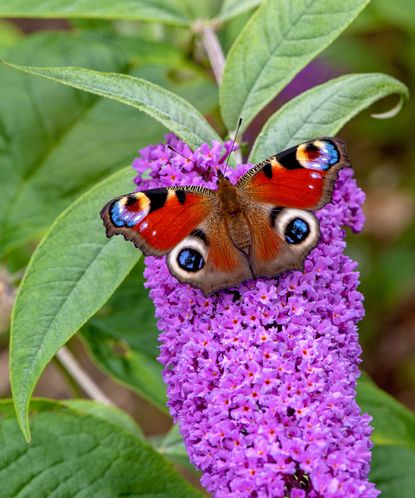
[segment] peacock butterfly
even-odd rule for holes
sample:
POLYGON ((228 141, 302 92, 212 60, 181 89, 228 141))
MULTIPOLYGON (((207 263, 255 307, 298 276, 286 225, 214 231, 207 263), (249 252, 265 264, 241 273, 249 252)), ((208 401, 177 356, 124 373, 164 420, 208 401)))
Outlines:
POLYGON ((119 233, 147 255, 160 256, 167 255, 167 263, 171 274, 179 280, 201 289, 204 295, 208 295, 220 289, 231 287, 250 279, 260 277, 273 277, 289 269, 302 269, 305 257, 317 244, 320 234, 318 220, 312 212, 320 208, 331 200, 334 182, 340 169, 349 165, 345 144, 341 140, 333 138, 319 138, 288 149, 257 164, 238 180, 234 186, 219 169, 216 191, 197 186, 179 187, 166 187, 132 193, 115 198, 104 206, 101 213, 108 238, 119 233))

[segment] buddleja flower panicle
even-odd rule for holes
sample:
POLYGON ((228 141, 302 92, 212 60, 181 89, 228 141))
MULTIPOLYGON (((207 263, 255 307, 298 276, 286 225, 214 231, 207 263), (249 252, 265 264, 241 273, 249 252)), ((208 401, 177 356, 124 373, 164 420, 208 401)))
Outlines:
MULTIPOLYGON (((363 227, 362 204, 365 196, 355 183, 352 168, 340 170, 331 202, 316 213, 320 223, 321 241, 305 260, 304 271, 291 271, 273 279, 259 279, 243 283, 236 288, 223 290, 207 298, 198 290, 179 282, 169 273, 164 258, 147 257, 145 274, 161 332, 159 359, 164 366, 163 376, 167 385, 169 409, 183 436, 191 462, 204 473, 200 482, 217 498, 227 497, 358 498, 375 498, 379 493, 368 479, 370 456, 370 416, 361 413, 355 400, 361 350, 359 345, 356 324, 364 315, 362 295, 357 291, 359 280, 355 262, 345 255, 345 226, 357 232, 363 227)), ((167 143, 190 159, 186 160, 163 145, 150 146, 143 149, 133 164, 138 173, 136 182, 140 189, 174 185, 201 185, 211 188, 216 186, 215 171, 231 148, 232 143, 204 145, 194 152, 173 135, 167 135, 167 143)), ((252 165, 242 165, 228 174, 235 181, 252 165)))

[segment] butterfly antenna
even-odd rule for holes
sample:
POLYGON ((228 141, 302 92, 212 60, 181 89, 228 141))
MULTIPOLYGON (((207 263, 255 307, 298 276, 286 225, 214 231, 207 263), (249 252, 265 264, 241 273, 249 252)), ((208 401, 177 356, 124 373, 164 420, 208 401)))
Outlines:
POLYGON ((227 158, 225 166, 225 169, 223 173, 225 176, 226 171, 228 167, 230 158, 234 148, 237 138, 239 132, 243 119, 244 118, 240 117, 238 123, 237 127, 230 152, 227 158))
POLYGON ((167 149, 168 148, 177 154, 181 156, 187 160, 191 162, 193 162, 193 160, 187 157, 183 154, 169 145, 167 145, 167 149))

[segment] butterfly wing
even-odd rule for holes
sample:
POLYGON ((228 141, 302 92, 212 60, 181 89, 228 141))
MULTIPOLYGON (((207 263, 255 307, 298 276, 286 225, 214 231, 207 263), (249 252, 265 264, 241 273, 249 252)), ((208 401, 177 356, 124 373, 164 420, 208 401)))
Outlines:
POLYGON ((204 223, 199 226, 194 230, 167 255, 167 263, 171 273, 181 282, 186 282, 202 290, 203 294, 206 296, 220 289, 231 287, 253 277, 248 261, 245 255, 235 247, 231 240, 223 217, 220 212, 214 209, 204 223))
POLYGON ((255 277, 270 277, 289 269, 302 269, 306 255, 317 245, 320 235, 319 224, 312 211, 320 208, 330 201, 335 180, 340 169, 349 165, 345 145, 341 140, 330 138, 320 138, 297 146, 282 152, 260 163, 245 174, 237 184, 243 192, 246 204, 246 216, 249 221, 252 240, 249 259, 255 277))
POLYGON ((265 160, 254 167, 241 177, 238 184, 251 199, 281 207, 294 207, 298 209, 304 209, 315 210, 320 208, 325 204, 330 201, 334 183, 338 172, 341 168, 349 165, 345 144, 341 140, 332 138, 321 138, 295 146, 265 160))
POLYGON ((200 187, 171 187, 131 193, 114 199, 105 205, 101 212, 108 237, 118 234, 131 241, 147 255, 161 256, 167 254, 167 262, 170 272, 180 281, 201 289, 205 296, 219 289, 228 287, 252 277, 247 259, 232 244, 221 212, 216 203, 216 192, 200 187))
POLYGON ((250 220, 251 246, 249 256, 250 267, 255 277, 272 277, 278 274, 291 269, 303 269, 304 260, 308 253, 317 245, 320 235, 319 224, 314 214, 306 210, 291 208, 278 208, 268 204, 256 203, 247 210, 250 220))
POLYGON ((161 256, 168 253, 206 218, 210 212, 215 193, 211 190, 199 187, 169 187, 155 189, 139 192, 135 192, 113 199, 104 206, 101 213, 108 237, 118 234, 123 235, 125 239, 133 242, 136 247, 142 250, 145 255, 161 256))
POLYGON ((344 143, 336 139, 322 138, 290 149, 270 158, 251 169, 237 184, 244 206, 244 215, 250 231, 251 243, 249 255, 236 248, 230 236, 224 215, 217 201, 216 192, 200 187, 177 187, 163 188, 133 193, 113 199, 100 212, 109 235, 121 234, 148 255, 162 256, 167 254, 167 263, 171 272, 178 280, 199 288, 207 295, 217 290, 235 285, 252 277, 271 276, 291 268, 301 268, 308 252, 317 244, 319 237, 319 226, 316 218, 308 211, 320 208, 331 199, 333 185, 339 169, 348 164, 344 143))

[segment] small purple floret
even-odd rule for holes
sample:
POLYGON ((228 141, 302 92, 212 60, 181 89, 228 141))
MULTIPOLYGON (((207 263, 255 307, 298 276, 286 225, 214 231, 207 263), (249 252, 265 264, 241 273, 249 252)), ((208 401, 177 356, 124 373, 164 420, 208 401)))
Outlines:
MULTIPOLYGON (((147 257, 145 274, 161 332, 161 351, 159 359, 164 366, 164 379, 167 385, 170 413, 179 425, 192 463, 203 472, 201 483, 216 498, 234 497, 349 498, 375 498, 379 493, 368 479, 370 457, 370 416, 361 413, 355 400, 361 350, 359 345, 356 324, 364 316, 363 297, 357 290, 359 276, 355 262, 345 255, 345 225, 355 231, 361 230, 364 222, 362 211, 364 195, 355 182, 352 169, 342 169, 339 174, 331 202, 318 212, 322 236, 318 245, 305 260, 305 272, 290 271, 277 278, 253 280, 205 298, 200 291, 177 281, 168 271, 164 258, 147 257)), ((136 182, 140 189, 174 185, 202 185, 215 188, 217 167, 224 157, 223 144, 203 145, 194 152, 173 135, 167 135, 167 142, 194 162, 186 160, 163 145, 149 146, 141 150, 133 165, 138 174, 136 182)), ((233 181, 246 172, 250 165, 243 165, 227 172, 233 181)), ((228 152, 231 146, 228 141, 225 145, 228 152)))

